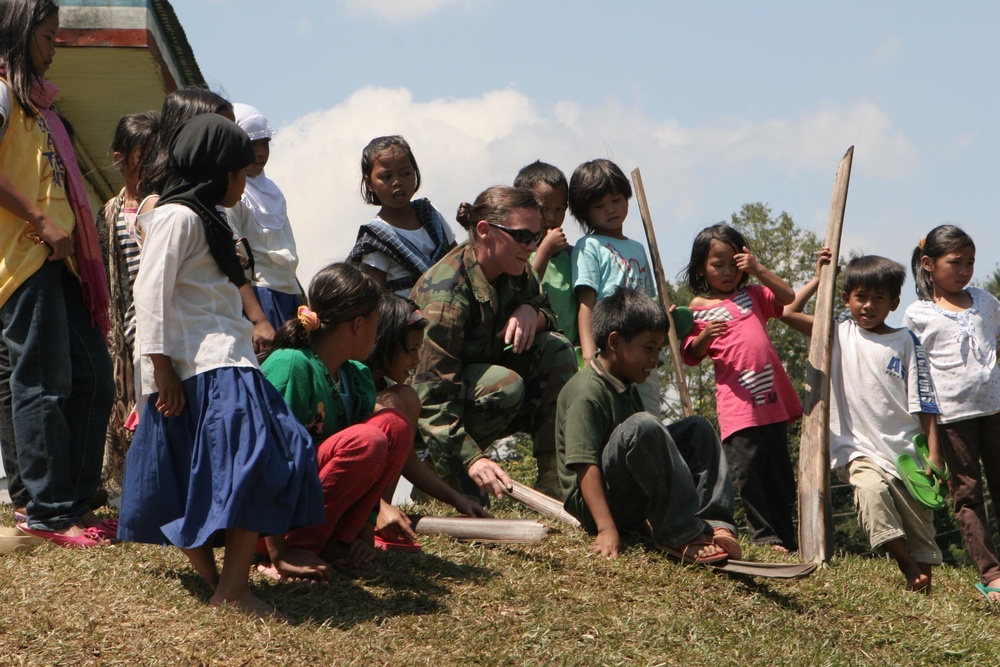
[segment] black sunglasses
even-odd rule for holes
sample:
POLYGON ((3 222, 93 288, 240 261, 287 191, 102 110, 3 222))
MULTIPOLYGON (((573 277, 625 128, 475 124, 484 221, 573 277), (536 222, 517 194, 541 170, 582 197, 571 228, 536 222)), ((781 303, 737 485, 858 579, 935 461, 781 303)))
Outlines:
POLYGON ((487 221, 490 226, 497 228, 506 233, 517 242, 524 245, 537 245, 544 236, 544 231, 533 232, 527 229, 512 229, 499 224, 487 221))

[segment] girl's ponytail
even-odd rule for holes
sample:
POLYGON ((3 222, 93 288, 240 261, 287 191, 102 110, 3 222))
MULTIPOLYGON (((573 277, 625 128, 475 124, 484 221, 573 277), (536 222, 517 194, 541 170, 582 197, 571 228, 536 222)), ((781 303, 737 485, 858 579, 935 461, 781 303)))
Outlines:
POLYGON ((932 300, 933 294, 933 290, 931 277, 928 271, 923 267, 922 258, 924 254, 923 248, 925 243, 925 239, 921 239, 920 243, 914 248, 911 259, 911 264, 915 285, 916 294, 920 300, 932 300))

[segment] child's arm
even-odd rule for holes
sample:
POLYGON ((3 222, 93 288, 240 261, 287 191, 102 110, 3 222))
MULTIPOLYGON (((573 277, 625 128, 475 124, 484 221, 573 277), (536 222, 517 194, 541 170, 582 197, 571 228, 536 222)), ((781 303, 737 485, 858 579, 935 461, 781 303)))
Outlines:
POLYGON ((734 255, 738 268, 757 278, 761 284, 770 289, 774 296, 774 301, 779 305, 785 305, 791 303, 795 297, 795 292, 786 282, 767 268, 758 262, 756 258, 748 248, 744 246, 743 252, 734 255))
POLYGON ((470 517, 492 518, 490 514, 477 503, 473 502, 450 486, 441 479, 433 468, 420 460, 415 451, 412 447, 402 468, 402 475, 416 487, 428 495, 452 506, 461 513, 470 517))
POLYGON ((581 493, 588 508, 595 521, 598 532, 590 551, 612 558, 617 557, 620 552, 621 540, 607 501, 602 472, 596 464, 580 464, 575 466, 581 493))
POLYGON ((159 412, 165 417, 175 416, 182 413, 186 405, 186 398, 181 381, 173 368, 171 358, 163 354, 150 354, 149 357, 153 365, 154 373, 154 381, 158 394, 156 405, 159 412))
POLYGON ((254 325, 253 336, 253 346, 255 353, 259 353, 268 347, 275 335, 275 330, 265 315, 261 307, 251 284, 248 282, 239 288, 243 311, 248 320, 254 325))
MULTIPOLYGON (((944 464, 938 439, 937 420, 935 414, 924 413, 920 413, 919 418, 923 429, 927 437, 928 451, 928 459, 940 470, 944 470, 944 464)), ((926 471, 930 474, 930 470, 926 471)))
POLYGON ((782 316, 781 321, 807 336, 811 336, 814 319, 812 315, 803 312, 805 305, 810 301, 817 291, 820 279, 820 274, 822 266, 829 264, 833 255, 828 247, 821 247, 819 253, 814 277, 796 293, 795 297, 790 304, 785 305, 782 316))
POLYGON ((592 324, 592 314, 596 301, 596 292, 592 287, 580 286, 575 290, 578 301, 578 330, 584 363, 588 363, 596 354, 596 344, 594 338, 592 324))
POLYGON ((0 173, 0 206, 21 219, 28 221, 34 228, 39 239, 51 248, 51 252, 48 261, 60 261, 66 259, 73 251, 74 245, 72 236, 59 228, 32 202, 22 194, 5 174, 0 173))
POLYGON ((407 514, 394 506, 383 498, 380 501, 378 517, 376 523, 376 529, 381 532, 386 532, 390 537, 397 538, 402 535, 413 541, 417 541, 417 536, 412 527, 412 524, 407 514))
POLYGON ((717 320, 708 322, 703 330, 696 335, 691 343, 687 348, 687 354, 691 357, 700 360, 704 358, 708 352, 712 340, 721 336, 726 332, 728 323, 725 321, 717 320))
POLYGON ((539 279, 543 278, 550 260, 557 253, 568 247, 568 242, 563 229, 559 227, 548 230, 548 231, 543 239, 540 243, 532 261, 532 267, 535 271, 539 279))

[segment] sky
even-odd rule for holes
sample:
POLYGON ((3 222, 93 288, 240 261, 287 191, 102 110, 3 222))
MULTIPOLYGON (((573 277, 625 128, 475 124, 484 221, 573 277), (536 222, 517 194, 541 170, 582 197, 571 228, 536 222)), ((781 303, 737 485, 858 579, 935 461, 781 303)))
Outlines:
MULTIPOLYGON (((671 281, 685 267, 696 232, 759 200, 789 214, 799 226, 824 237, 837 165, 849 146, 855 146, 841 256, 853 251, 884 255, 908 265, 913 246, 934 226, 947 222, 961 225, 978 243, 978 278, 984 281, 1000 260, 997 207, 988 196, 997 180, 997 129, 1000 2, 711 2, 568 0, 224 0, 171 0, 208 84, 229 99, 259 107, 277 131, 266 173, 284 189, 300 255, 299 279, 305 284, 320 267, 347 255, 359 227, 377 212, 359 196, 361 149, 375 136, 400 133, 409 141, 423 176, 420 190, 453 224, 456 207, 491 185, 511 182, 519 168, 539 158, 570 174, 578 164, 596 158, 611 158, 627 173, 640 167, 666 275, 671 281)), ((624 234, 644 241, 638 207, 633 199, 624 234)), ((914 291, 908 278, 901 309, 888 321, 897 325, 914 291)), ((572 241, 581 231, 569 215, 564 225, 572 241)))

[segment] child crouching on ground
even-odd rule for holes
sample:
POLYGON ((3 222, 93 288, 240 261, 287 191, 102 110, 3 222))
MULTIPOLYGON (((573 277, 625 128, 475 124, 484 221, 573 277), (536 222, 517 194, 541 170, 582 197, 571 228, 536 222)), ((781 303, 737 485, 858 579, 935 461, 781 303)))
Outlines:
POLYGON ((595 304, 592 321, 597 354, 566 384, 558 398, 556 418, 556 444, 565 509, 578 518, 588 531, 597 535, 591 550, 613 558, 621 551, 620 530, 640 531, 648 519, 656 547, 681 561, 691 563, 712 563, 741 556, 741 547, 735 537, 732 487, 721 444, 710 424, 702 417, 688 417, 666 427, 644 410, 637 389, 657 367, 660 350, 669 327, 667 316, 651 297, 634 288, 621 288, 595 304))
MULTIPOLYGON (((938 452, 936 417, 938 411, 925 352, 913 332, 885 325, 887 316, 898 307, 906 269, 895 261, 875 256, 862 256, 851 260, 844 273, 842 298, 852 317, 836 324, 831 373, 830 451, 831 465, 840 479, 853 485, 859 521, 873 549, 888 553, 895 559, 911 590, 930 593, 933 566, 941 564, 943 556, 936 544, 932 510, 912 497, 902 480, 903 471, 897 469, 896 460, 900 454, 916 455, 913 437, 926 433, 930 453, 938 452)), ((784 320, 807 334, 811 332, 812 317, 798 312, 817 290, 818 276, 803 288, 786 311, 797 311, 791 317, 802 324, 784 320)), ((819 261, 829 261, 829 251, 819 261)))

